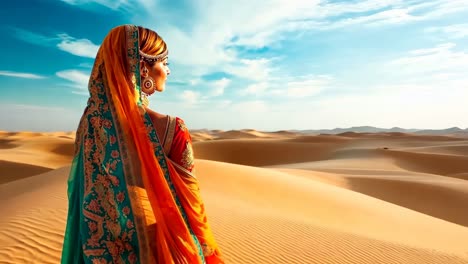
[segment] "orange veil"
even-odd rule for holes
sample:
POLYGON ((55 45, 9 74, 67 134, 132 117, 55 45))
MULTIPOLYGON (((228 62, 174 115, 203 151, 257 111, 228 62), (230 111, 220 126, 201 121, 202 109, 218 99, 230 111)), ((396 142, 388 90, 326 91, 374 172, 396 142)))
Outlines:
POLYGON ((124 25, 112 29, 104 40, 98 52, 89 82, 90 97, 77 131, 75 157, 69 179, 69 211, 62 258, 62 263, 74 263, 78 258, 83 258, 85 263, 101 260, 116 263, 224 263, 208 223, 202 200, 199 193, 197 181, 183 176, 169 161, 162 148, 150 119, 141 103, 140 86, 139 29, 133 25, 124 25), (145 217, 141 194, 137 189, 145 189, 156 224, 156 232, 151 232, 145 217), (73 250, 78 250, 83 253, 79 257, 73 250), (208 248, 212 254, 205 257, 208 248), (80 226, 79 232, 73 230, 80 226))

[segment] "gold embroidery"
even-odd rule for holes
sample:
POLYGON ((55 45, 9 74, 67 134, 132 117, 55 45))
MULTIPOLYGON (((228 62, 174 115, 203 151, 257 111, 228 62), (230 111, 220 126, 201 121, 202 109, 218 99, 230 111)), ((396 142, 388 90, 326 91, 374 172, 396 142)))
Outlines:
POLYGON ((210 247, 205 243, 203 243, 202 246, 203 253, 205 257, 210 256, 214 254, 214 249, 210 247))
POLYGON ((184 120, 178 119, 178 124, 180 129, 185 132, 187 129, 187 128, 184 122, 182 121, 184 120))
POLYGON ((168 116, 168 125, 164 141, 164 153, 165 151, 166 155, 169 155, 174 137, 176 124, 175 120, 177 120, 174 117, 170 116, 168 116))
POLYGON ((183 153, 182 154, 182 158, 181 162, 183 167, 189 170, 191 170, 192 167, 194 163, 194 159, 193 150, 191 145, 188 140, 187 142, 186 140, 186 147, 183 153))

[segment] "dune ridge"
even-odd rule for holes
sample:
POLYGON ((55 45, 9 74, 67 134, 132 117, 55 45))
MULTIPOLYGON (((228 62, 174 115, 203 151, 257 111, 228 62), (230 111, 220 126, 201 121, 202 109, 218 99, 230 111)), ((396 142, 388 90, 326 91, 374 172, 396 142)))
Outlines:
MULTIPOLYGON (((227 263, 406 263, 410 264, 437 263, 468 263, 468 211, 464 209, 468 203, 468 139, 445 136, 431 136, 402 133, 344 133, 336 135, 305 135, 286 131, 266 132, 251 130, 234 131, 198 131, 193 134, 196 172, 210 221, 227 263)), ((0 216, 0 263, 59 263, 67 209, 67 181, 73 150, 74 133, 70 132, 41 133, 0 131, 0 198, 3 210, 0 216)))

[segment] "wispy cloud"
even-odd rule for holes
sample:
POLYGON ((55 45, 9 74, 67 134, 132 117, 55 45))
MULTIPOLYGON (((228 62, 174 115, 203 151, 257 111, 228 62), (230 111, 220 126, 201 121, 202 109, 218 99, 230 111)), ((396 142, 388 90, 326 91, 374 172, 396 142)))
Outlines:
POLYGON ((36 105, 18 104, 9 104, 9 107, 16 110, 22 110, 41 111, 62 111, 66 110, 65 108, 61 107, 50 106, 36 105))
POLYGON ((61 40, 61 42, 57 44, 58 48, 64 51, 74 55, 84 57, 95 58, 96 55, 99 48, 99 46, 93 43, 87 39, 76 39, 72 37, 67 34, 59 34, 58 36, 61 40))
POLYGON ((68 4, 73 5, 80 6, 92 4, 97 4, 114 10, 118 10, 120 8, 124 7, 128 7, 128 2, 130 1, 124 0, 60 0, 68 4))
POLYGON ((265 81, 271 77, 271 73, 276 70, 272 64, 273 59, 269 58, 270 59, 264 58, 257 59, 240 59, 235 63, 227 65, 224 70, 228 73, 248 80, 261 81, 265 81))
POLYGON ((231 82, 231 80, 227 78, 221 78, 221 79, 213 81, 210 84, 211 88, 211 92, 210 96, 214 96, 215 97, 223 95, 226 88, 231 82))
POLYGON ((286 89, 285 90, 279 90, 279 94, 281 95, 283 91, 285 92, 286 96, 296 98, 301 98, 313 96, 318 94, 324 90, 328 86, 329 86, 332 79, 330 76, 307 76, 298 80, 289 82, 285 85, 286 89))
POLYGON ((425 32, 432 33, 442 33, 446 36, 450 38, 455 39, 463 38, 468 36, 468 23, 465 23, 461 24, 455 24, 442 27, 430 27, 425 29, 425 32))
POLYGON ((330 86, 333 79, 331 76, 325 75, 319 75, 317 76, 311 75, 305 76, 297 76, 283 80, 279 80, 275 83, 265 82, 259 82, 248 85, 245 89, 240 90, 239 94, 243 96, 250 95, 254 95, 258 97, 262 97, 267 96, 267 97, 296 98, 303 98, 317 95, 330 86))
POLYGON ((139 0, 131 0, 114 2, 103 0, 66 0, 65 2, 76 5, 85 5, 93 2, 115 10, 124 6, 132 6, 137 9, 152 6, 154 10, 159 10, 158 15, 152 12, 144 12, 137 16, 130 14, 134 23, 145 25, 158 31, 168 43, 171 50, 170 58, 179 64, 188 65, 194 68, 190 73, 194 79, 202 75, 219 69, 220 64, 229 73, 239 77, 259 82, 267 81, 272 69, 271 58, 266 56, 254 58, 246 58, 237 51, 235 47, 243 47, 255 49, 267 46, 280 47, 280 40, 291 34, 299 34, 305 31, 321 30, 331 30, 348 26, 358 25, 363 26, 379 26, 391 24, 400 24, 429 19, 446 14, 459 12, 468 8, 466 1, 461 0, 436 0, 429 2, 422 0, 405 1, 401 0, 377 0, 337 2, 314 0, 271 0, 268 5, 260 1, 242 0, 234 2, 225 1, 193 0, 186 2, 191 7, 189 15, 197 22, 188 24, 183 28, 179 26, 179 20, 173 19, 161 19, 160 14, 170 13, 172 8, 159 1, 139 0))
POLYGON ((43 46, 50 46, 54 45, 53 43, 59 39, 55 37, 51 38, 39 33, 29 31, 24 29, 13 27, 11 27, 12 32, 14 36, 18 39, 23 41, 27 43, 43 46))
POLYGON ((249 85, 244 89, 240 90, 239 94, 243 96, 248 95, 261 95, 268 89, 269 85, 267 82, 257 82, 259 83, 254 83, 249 85))
POLYGON ((60 71, 56 73, 57 76, 68 81, 70 86, 77 89, 76 90, 72 92, 74 93, 84 95, 88 95, 88 90, 89 74, 79 70, 72 69, 70 70, 66 70, 60 71))
POLYGON ((31 73, 18 72, 10 71, 0 71, 0 75, 3 76, 13 77, 31 79, 42 79, 47 78, 44 76, 31 73))
POLYGON ((250 113, 260 113, 267 112, 268 110, 268 105, 265 101, 259 100, 253 100, 251 101, 247 101, 239 102, 235 104, 232 105, 232 110, 235 112, 241 113, 245 113, 247 115, 250 113))
POLYGON ((455 51, 456 44, 452 43, 444 43, 432 48, 418 49, 410 51, 407 56, 393 60, 388 64, 391 66, 396 67, 397 71, 411 73, 428 73, 442 71, 450 71, 455 72, 468 70, 468 53, 461 51, 455 51))
POLYGON ((184 101, 183 102, 189 105, 193 105, 193 104, 197 103, 200 97, 200 94, 201 93, 190 90, 185 90, 180 94, 180 98, 184 101))
POLYGON ((99 46, 93 43, 87 39, 77 39, 65 33, 58 34, 54 36, 48 36, 26 30, 18 28, 13 28, 14 32, 14 36, 23 41, 33 44, 47 47, 51 47, 55 46, 59 49, 66 52, 74 55, 83 57, 94 58, 99 48, 99 46))
MULTIPOLYGON (((123 13, 129 22, 157 30, 169 44, 170 58, 178 70, 171 76, 172 84, 183 92, 175 92, 179 100, 163 100, 156 105, 160 109, 182 114, 199 127, 215 127, 296 128, 350 126, 366 124, 384 126, 388 125, 428 127, 454 125, 468 114, 462 105, 468 94, 463 89, 468 83, 464 73, 468 70, 468 55, 461 38, 467 37, 465 21, 460 22, 463 11, 468 10, 468 2, 464 0, 364 0, 336 1, 314 0, 270 0, 266 6, 265 1, 240 0, 234 1, 190 0, 170 4, 166 1, 130 0, 113 2, 109 0, 63 0, 72 5, 97 9, 107 8, 123 13), (388 33, 392 36, 413 34, 414 38, 395 39, 396 46, 381 44, 382 40, 375 40, 388 33), (432 35, 424 34, 424 27, 437 26, 426 29, 427 33, 438 33, 450 38, 452 43, 434 44, 432 35), (349 63, 357 53, 347 56, 359 41, 359 62, 349 63), (205 77, 220 72, 229 78, 207 81, 205 77), (351 43, 336 43, 349 36, 351 43), (244 97, 226 99, 234 94, 244 97), (415 48, 409 51, 402 50, 409 46, 415 48), (457 25, 440 27, 449 23, 457 25), (311 51, 317 47, 325 50, 311 51), (280 125, 276 120, 285 120, 280 125), (306 122, 303 115, 310 117, 306 122), (276 101, 273 109, 271 101, 276 101)), ((87 87, 87 77, 79 81, 68 72, 71 85, 87 87)), ((68 42, 92 46, 96 44, 69 37, 68 42)), ((56 35, 52 45, 56 46, 64 40, 56 35)), ((82 52, 80 56, 91 57, 90 52, 82 52)))

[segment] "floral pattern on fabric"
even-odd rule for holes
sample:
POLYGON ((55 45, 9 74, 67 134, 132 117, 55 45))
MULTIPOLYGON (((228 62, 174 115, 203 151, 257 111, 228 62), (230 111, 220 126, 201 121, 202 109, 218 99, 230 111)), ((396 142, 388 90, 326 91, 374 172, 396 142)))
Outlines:
MULTIPOLYGON (((113 107, 105 75, 105 62, 100 51, 98 51, 88 85, 90 96, 77 129, 75 144, 75 156, 68 183, 69 209, 64 244, 62 252, 62 263, 138 263, 140 253, 135 221, 124 171, 124 144, 121 140, 121 132, 117 126, 117 121, 113 113, 113 107)), ((138 60, 138 31, 130 30, 127 33, 128 60, 134 65, 138 60)), ((138 68, 130 66, 134 75, 138 75, 138 68)))
POLYGON ((90 126, 83 125, 79 130, 83 136, 84 188, 82 209, 84 224, 81 230, 84 254, 89 260, 99 263, 136 263, 138 246, 135 227, 125 181, 115 175, 122 175, 123 171, 119 145, 116 139, 116 131, 102 85, 106 81, 99 73, 93 72, 93 74, 98 74, 89 85, 95 96, 90 98, 86 117, 89 122, 82 122, 90 126))
POLYGON ((177 125, 175 131, 171 149, 170 158, 189 172, 192 172, 194 168, 194 153, 192 145, 192 141, 190 133, 186 126, 184 121, 177 117, 176 119, 177 125))
POLYGON ((178 118, 176 120, 180 130, 184 132, 187 131, 187 128, 184 121, 182 119, 178 118))
POLYGON ((189 141, 186 141, 185 148, 185 149, 182 154, 181 164, 185 169, 190 170, 192 169, 194 163, 194 159, 192 146, 189 141))

